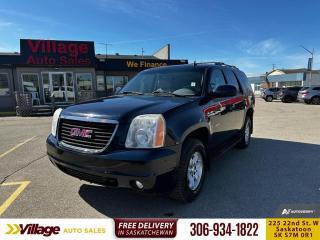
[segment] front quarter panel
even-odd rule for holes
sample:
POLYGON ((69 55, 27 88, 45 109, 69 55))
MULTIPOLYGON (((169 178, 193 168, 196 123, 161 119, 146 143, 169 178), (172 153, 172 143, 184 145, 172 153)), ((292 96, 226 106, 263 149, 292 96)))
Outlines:
POLYGON ((203 127, 209 129, 209 126, 205 119, 199 103, 197 101, 190 104, 185 105, 177 109, 167 112, 164 116, 166 120, 167 134, 166 141, 166 145, 177 144, 181 144, 188 135, 195 130, 203 127))

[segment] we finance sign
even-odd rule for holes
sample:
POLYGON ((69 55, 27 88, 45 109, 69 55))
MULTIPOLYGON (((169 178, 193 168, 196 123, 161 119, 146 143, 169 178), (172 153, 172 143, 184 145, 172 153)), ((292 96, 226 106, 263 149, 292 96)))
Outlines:
POLYGON ((49 40, 25 39, 20 39, 20 48, 23 64, 32 65, 38 65, 65 66, 87 66, 94 66, 95 58, 94 43, 89 41, 71 41, 49 40))

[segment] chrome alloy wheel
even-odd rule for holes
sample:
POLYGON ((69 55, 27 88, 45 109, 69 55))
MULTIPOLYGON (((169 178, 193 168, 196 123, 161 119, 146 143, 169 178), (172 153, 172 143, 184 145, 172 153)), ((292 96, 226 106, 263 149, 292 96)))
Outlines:
POLYGON ((189 189, 193 191, 196 190, 200 183, 202 178, 203 170, 203 158, 201 153, 196 151, 197 152, 194 152, 189 161, 188 172, 187 171, 188 185, 189 189))
POLYGON ((250 139, 250 131, 251 125, 250 127, 251 122, 249 120, 246 122, 245 131, 245 143, 248 144, 250 139))

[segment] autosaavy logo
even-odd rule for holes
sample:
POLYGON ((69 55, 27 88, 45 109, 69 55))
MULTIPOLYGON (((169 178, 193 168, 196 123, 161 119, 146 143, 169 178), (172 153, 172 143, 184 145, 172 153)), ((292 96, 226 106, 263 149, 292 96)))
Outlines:
POLYGON ((48 237, 52 235, 56 235, 60 233, 60 227, 58 226, 41 226, 38 224, 25 224, 27 225, 21 224, 7 224, 7 225, 9 229, 6 233, 7 234, 18 234, 25 235, 23 234, 32 235, 43 235, 44 237, 48 237))
POLYGON ((291 209, 286 210, 288 209, 283 209, 282 214, 283 215, 289 215, 290 213, 290 211, 291 209))
POLYGON ((308 210, 306 209, 300 210, 302 209, 293 209, 295 210, 289 209, 283 209, 282 214, 283 215, 298 214, 311 214, 315 213, 315 210, 309 209, 308 210))

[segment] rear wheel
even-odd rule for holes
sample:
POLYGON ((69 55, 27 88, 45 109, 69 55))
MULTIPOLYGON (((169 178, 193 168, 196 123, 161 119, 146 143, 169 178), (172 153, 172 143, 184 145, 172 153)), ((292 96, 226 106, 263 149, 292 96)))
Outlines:
POLYGON ((313 97, 311 100, 311 103, 314 104, 319 105, 320 103, 320 97, 316 96, 317 97, 313 97))
POLYGON ((177 176, 176 183, 175 187, 170 194, 170 198, 184 202, 190 202, 194 200, 200 192, 201 188, 202 188, 205 176, 205 169, 206 153, 205 148, 203 144, 200 140, 191 138, 186 140, 186 141, 183 145, 180 162, 179 166, 177 170, 177 176))
POLYGON ((267 95, 269 96, 266 96, 265 101, 268 102, 272 102, 273 101, 273 97, 271 95, 267 95))
POLYGON ((289 96, 287 99, 287 102, 290 103, 294 102, 295 101, 294 97, 289 96))
POLYGON ((283 98, 282 101, 284 103, 292 103, 294 101, 293 97, 289 96, 287 96, 283 98))
POLYGON ((241 141, 235 146, 238 148, 243 149, 248 147, 251 141, 252 125, 252 121, 250 117, 248 116, 247 115, 244 127, 242 130, 242 132, 241 141))

